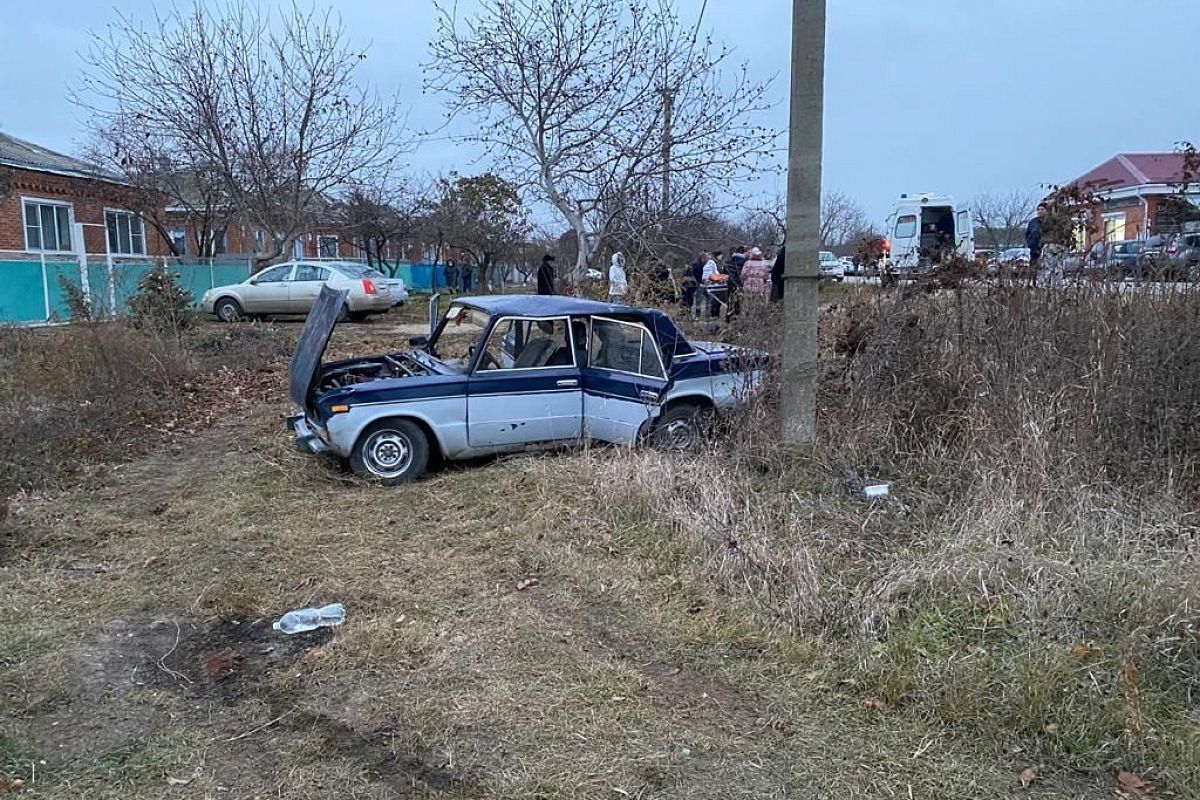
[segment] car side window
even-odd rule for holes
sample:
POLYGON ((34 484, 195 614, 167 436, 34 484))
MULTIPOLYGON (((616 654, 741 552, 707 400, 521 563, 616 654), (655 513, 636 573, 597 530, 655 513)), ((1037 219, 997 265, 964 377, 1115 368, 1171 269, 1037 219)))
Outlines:
POLYGON ((589 366, 663 379, 665 375, 656 343, 649 331, 641 325, 597 318, 593 320, 589 351, 589 366))
POLYGON ((292 269, 292 265, 282 265, 269 269, 259 275, 255 280, 256 284, 282 282, 286 280, 292 269))
POLYGON ((898 218, 895 227, 894 236, 899 239, 906 239, 914 236, 917 228, 917 219, 915 215, 903 215, 898 218))
POLYGON ((330 276, 330 271, 326 268, 308 264, 297 266, 295 275, 292 281, 327 281, 330 276))
POLYGON ((494 327, 478 363, 477 371, 515 370, 574 365, 575 359, 568 332, 568 322, 567 318, 544 320, 509 318, 500 320, 494 327))

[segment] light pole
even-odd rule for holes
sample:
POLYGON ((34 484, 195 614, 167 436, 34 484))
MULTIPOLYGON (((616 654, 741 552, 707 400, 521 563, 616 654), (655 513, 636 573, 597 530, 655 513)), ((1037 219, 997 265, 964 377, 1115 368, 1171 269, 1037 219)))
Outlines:
POLYGON ((786 444, 805 445, 814 442, 816 427, 815 412, 818 369, 817 331, 818 301, 819 218, 820 214, 826 0, 793 0, 792 48, 787 205, 787 242, 784 281, 784 329, 780 399, 782 438, 786 444))

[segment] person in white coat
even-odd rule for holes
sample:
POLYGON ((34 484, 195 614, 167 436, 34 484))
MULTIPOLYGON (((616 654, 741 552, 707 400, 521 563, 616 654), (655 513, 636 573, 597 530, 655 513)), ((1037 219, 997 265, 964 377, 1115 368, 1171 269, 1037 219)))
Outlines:
POLYGON ((628 290, 627 278, 624 267, 625 259, 622 253, 618 252, 612 255, 608 278, 609 283, 608 292, 610 302, 621 302, 628 290))

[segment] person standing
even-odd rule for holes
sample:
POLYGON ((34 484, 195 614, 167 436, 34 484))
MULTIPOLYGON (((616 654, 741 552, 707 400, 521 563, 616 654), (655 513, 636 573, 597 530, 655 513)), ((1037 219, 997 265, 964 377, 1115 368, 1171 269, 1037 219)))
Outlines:
POLYGON ((770 270, 770 298, 771 302, 782 302, 784 295, 784 280, 785 260, 786 242, 779 249, 777 253, 773 264, 770 270))
POLYGON ((537 271, 537 293, 540 295, 555 295, 555 280, 553 263, 556 258, 550 254, 545 254, 537 271))
POLYGON ((764 260, 762 250, 756 246, 749 250, 746 261, 743 267, 741 277, 741 284, 748 295, 760 296, 766 294, 770 275, 770 265, 764 260))
POLYGON ((448 259, 445 266, 445 278, 447 291, 456 292, 460 289, 460 278, 457 265, 455 259, 448 259))
POLYGON ((614 303, 621 303, 628 289, 627 278, 625 270, 625 259, 622 253, 617 252, 612 255, 608 278, 609 284, 608 288, 609 302, 614 303))
POLYGON ((1048 203, 1040 202, 1036 209, 1036 216, 1028 222, 1025 233, 1026 246, 1029 250, 1029 261, 1030 283, 1032 284, 1036 282, 1043 245, 1043 221, 1049 211, 1048 203))
POLYGON ((721 303, 716 294, 716 287, 720 286, 723 290, 728 288, 724 285, 725 276, 720 271, 718 260, 724 253, 720 250, 715 250, 709 254, 702 273, 702 284, 704 292, 708 297, 707 310, 709 318, 721 317, 721 303))

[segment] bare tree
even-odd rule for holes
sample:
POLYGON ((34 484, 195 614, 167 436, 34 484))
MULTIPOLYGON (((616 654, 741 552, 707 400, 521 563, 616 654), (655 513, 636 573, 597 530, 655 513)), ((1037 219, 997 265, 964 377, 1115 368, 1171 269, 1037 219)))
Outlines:
POLYGON ((1031 191, 1015 190, 1007 193, 983 193, 975 197, 971 205, 975 224, 982 235, 976 237, 976 246, 1001 250, 1022 246, 1024 242, 1024 232, 1026 224, 1033 214, 1040 196, 1031 191))
POLYGON ((454 7, 437 6, 438 30, 432 45, 427 85, 448 95, 452 113, 471 113, 479 123, 472 138, 486 146, 501 170, 558 210, 576 238, 577 257, 571 278, 579 280, 608 233, 613 216, 636 198, 634 190, 647 180, 669 181, 681 176, 697 191, 712 191, 718 181, 737 179, 772 149, 776 135, 755 122, 770 105, 766 84, 752 82, 745 69, 727 70, 731 50, 701 40, 681 23, 669 0, 644 5, 624 0, 480 0, 475 16, 459 20, 454 7))
POLYGON ((859 204, 846 194, 838 191, 834 191, 825 194, 822 198, 821 205, 819 235, 821 248, 827 250, 843 247, 860 235, 870 231, 872 227, 865 212, 859 204))
POLYGON ((149 28, 124 15, 93 38, 85 59, 88 69, 75 96, 90 113, 96 133, 119 131, 117 158, 140 158, 145 147, 154 148, 167 163, 204 163, 217 174, 236 213, 264 233, 259 263, 275 260, 308 225, 313 212, 349 180, 389 165, 398 150, 395 104, 382 102, 374 93, 355 85, 355 69, 365 55, 346 44, 341 24, 329 13, 305 12, 296 7, 274 19, 251 4, 233 0, 212 10, 197 0, 191 7, 157 15, 149 28))
POLYGON ((411 181, 391 179, 386 173, 381 172, 365 180, 354 182, 337 208, 336 220, 341 231, 350 245, 363 254, 369 264, 395 276, 399 262, 404 256, 407 246, 414 244, 423 228, 423 214, 427 212, 430 201, 428 195, 411 181))
POLYGON ((172 231, 181 216, 187 220, 185 235, 189 229, 192 235, 191 253, 202 258, 213 257, 218 232, 226 229, 236 216, 236 210, 219 170, 194 158, 195 154, 173 150, 168 143, 122 121, 106 127, 98 126, 93 129, 86 156, 88 160, 124 177, 131 189, 124 205, 137 212, 165 242, 174 256, 185 256, 184 243, 176 240, 172 231))

